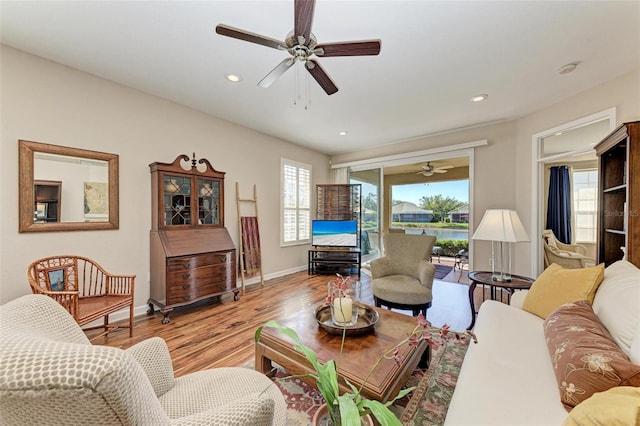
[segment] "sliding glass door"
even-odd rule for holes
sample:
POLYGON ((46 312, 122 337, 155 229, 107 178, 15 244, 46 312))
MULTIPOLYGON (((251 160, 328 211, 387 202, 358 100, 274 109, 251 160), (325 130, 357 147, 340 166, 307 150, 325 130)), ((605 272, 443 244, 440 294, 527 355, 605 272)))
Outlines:
POLYGON ((369 261, 378 257, 381 255, 381 233, 382 177, 382 168, 373 168, 375 169, 357 170, 350 170, 349 177, 349 184, 362 184, 362 226, 361 239, 362 263, 366 265, 369 261))

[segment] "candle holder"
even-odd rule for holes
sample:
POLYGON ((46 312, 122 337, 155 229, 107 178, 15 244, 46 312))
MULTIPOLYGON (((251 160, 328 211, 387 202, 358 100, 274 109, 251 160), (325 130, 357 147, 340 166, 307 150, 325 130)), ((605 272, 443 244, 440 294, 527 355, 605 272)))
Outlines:
POLYGON ((328 283, 328 301, 330 305, 332 321, 334 325, 342 327, 351 326, 355 325, 358 320, 358 310, 356 304, 361 298, 361 290, 362 286, 360 282, 356 281, 351 281, 349 277, 345 278, 338 275, 338 278, 328 283))

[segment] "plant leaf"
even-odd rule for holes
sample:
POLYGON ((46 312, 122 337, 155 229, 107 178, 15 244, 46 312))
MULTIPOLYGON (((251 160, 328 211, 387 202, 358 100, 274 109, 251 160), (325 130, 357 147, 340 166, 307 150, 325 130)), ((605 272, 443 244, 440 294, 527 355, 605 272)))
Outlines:
POLYGON ((387 406, 378 401, 372 400, 363 400, 361 405, 366 408, 370 410, 372 414, 377 420, 381 425, 388 426, 402 426, 402 424, 393 412, 389 410, 387 406))
POLYGON ((343 394, 338 397, 339 408, 340 412, 341 426, 361 426, 360 414, 359 410, 350 394, 343 394))
POLYGON ((394 399, 386 403, 386 406, 390 406, 391 405, 397 400, 402 398, 407 395, 411 392, 417 388, 415 386, 409 388, 400 390, 394 399))

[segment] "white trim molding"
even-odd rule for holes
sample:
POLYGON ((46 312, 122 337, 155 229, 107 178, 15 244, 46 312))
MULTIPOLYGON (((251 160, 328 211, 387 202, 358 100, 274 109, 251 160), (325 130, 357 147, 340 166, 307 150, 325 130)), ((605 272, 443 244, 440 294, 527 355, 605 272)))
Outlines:
POLYGON ((488 145, 488 140, 481 140, 458 144, 405 153, 367 159, 335 164, 331 164, 331 169, 349 167, 355 170, 385 166, 390 166, 407 164, 408 159, 420 161, 422 157, 427 157, 432 160, 439 159, 436 157, 451 158, 453 152, 466 150, 480 146, 484 146, 488 145))

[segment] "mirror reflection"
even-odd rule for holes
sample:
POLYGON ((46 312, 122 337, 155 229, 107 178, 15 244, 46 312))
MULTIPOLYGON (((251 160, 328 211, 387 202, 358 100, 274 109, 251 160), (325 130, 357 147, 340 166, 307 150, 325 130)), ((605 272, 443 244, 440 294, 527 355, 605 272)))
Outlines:
POLYGON ((20 166, 20 232, 101 229, 118 229, 118 155, 20 140, 19 144, 20 166))
POLYGON ((34 156, 34 168, 36 213, 34 218, 35 222, 77 222, 108 221, 108 165, 106 161, 36 152, 34 156), (46 208, 46 213, 41 209, 46 208), (37 204, 41 205, 39 210, 37 204))

